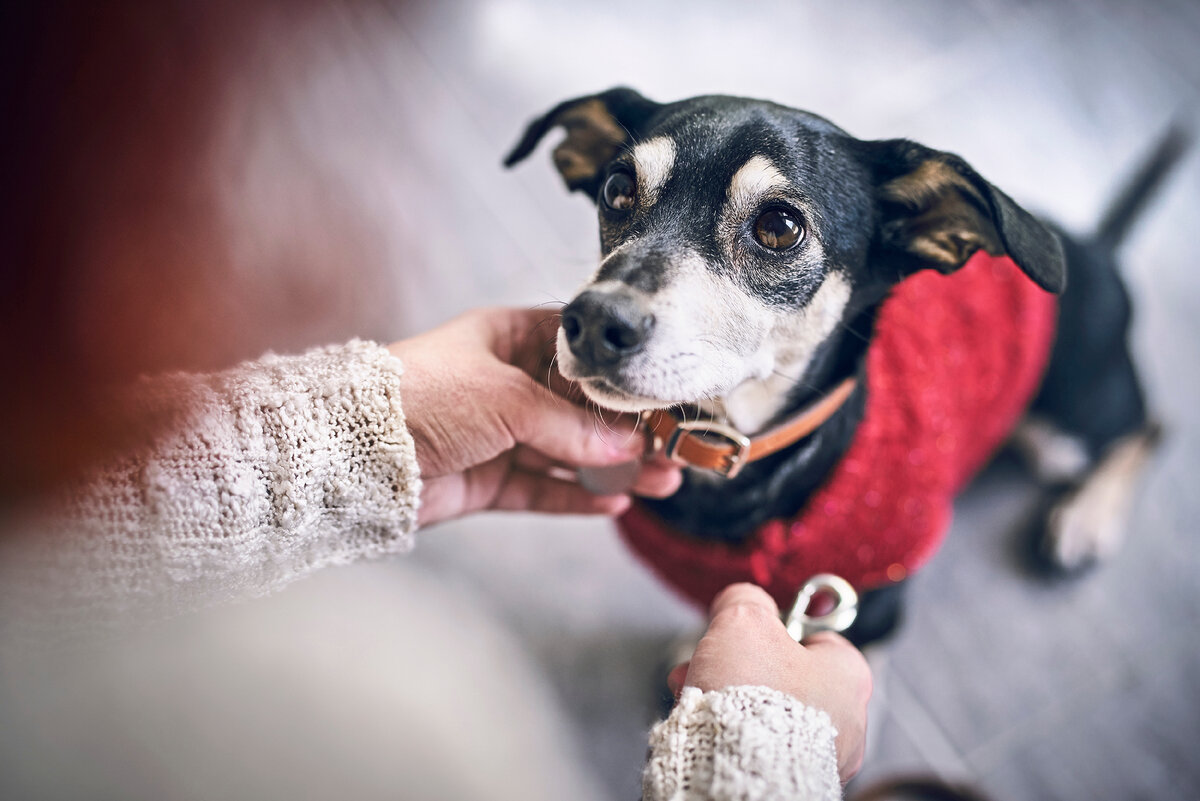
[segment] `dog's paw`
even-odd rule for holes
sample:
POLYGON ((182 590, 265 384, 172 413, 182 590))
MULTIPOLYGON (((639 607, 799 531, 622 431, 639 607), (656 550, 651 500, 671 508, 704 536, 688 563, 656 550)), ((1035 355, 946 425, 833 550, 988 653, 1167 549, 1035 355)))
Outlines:
POLYGON ((1054 505, 1047 516, 1041 547, 1043 557, 1056 569, 1069 572, 1080 571, 1113 555, 1123 541, 1125 517, 1112 508, 1112 504, 1087 492, 1088 486, 1084 485, 1054 505))
POLYGON ((1118 441, 1105 455, 1099 464, 1079 486, 1062 496, 1049 511, 1042 541, 1043 554, 1053 564, 1062 570, 1073 571, 1081 569, 1110 557, 1119 549, 1124 539, 1139 478, 1159 439, 1158 426, 1149 426, 1144 430, 1118 441))

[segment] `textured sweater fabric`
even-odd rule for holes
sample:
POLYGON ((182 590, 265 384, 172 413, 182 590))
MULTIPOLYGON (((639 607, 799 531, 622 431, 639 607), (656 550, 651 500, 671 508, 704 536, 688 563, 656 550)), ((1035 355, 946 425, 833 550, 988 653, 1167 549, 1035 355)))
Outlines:
POLYGON ((656 726, 651 733, 651 755, 643 775, 643 798, 666 801, 749 801, 756 799, 819 799, 826 801, 842 798, 835 748, 836 732, 826 712, 804 706, 791 696, 766 687, 737 687, 715 692, 704 692, 692 686, 685 688, 669 718, 656 726))
MULTIPOLYGON (((123 414, 173 418, 174 424, 140 448, 109 461, 47 504, 50 511, 24 521, 29 537, 3 537, 0 565, 0 629, 18 619, 20 628, 74 628, 172 615, 235 599, 263 595, 323 567, 412 549, 421 484, 420 473, 401 405, 399 361, 380 345, 356 341, 295 356, 272 356, 212 375, 168 375, 141 381, 122 396, 123 414)), ((688 688, 667 720, 655 728, 645 782, 647 801, 708 798, 825 800, 840 796, 834 746, 836 733, 827 715, 766 687, 738 687, 707 694, 688 688)))
POLYGON ((766 588, 781 605, 792 603, 797 589, 812 575, 829 571, 845 578, 861 591, 899 581, 923 565, 935 553, 950 523, 953 498, 1002 442, 1035 393, 1050 354, 1056 315, 1056 298, 1038 287, 1008 257, 993 257, 980 251, 956 274, 922 271, 901 282, 882 305, 866 358, 867 408, 850 446, 828 479, 792 519, 774 519, 762 525, 742 547, 701 540, 673 529, 644 507, 635 507, 619 521, 624 538, 661 578, 698 604, 706 607, 718 591, 734 581, 752 581, 766 588))
POLYGON ((20 550, 6 560, 4 595, 38 620, 34 625, 93 625, 164 616, 225 601, 265 594, 323 567, 411 549, 421 482, 413 445, 400 404, 400 363, 384 347, 354 340, 346 345, 317 349, 300 356, 271 356, 212 375, 171 374, 139 380, 115 401, 120 417, 169 418, 172 422, 145 445, 109 461, 44 505, 50 511, 27 524, 31 535, 6 547, 20 550))

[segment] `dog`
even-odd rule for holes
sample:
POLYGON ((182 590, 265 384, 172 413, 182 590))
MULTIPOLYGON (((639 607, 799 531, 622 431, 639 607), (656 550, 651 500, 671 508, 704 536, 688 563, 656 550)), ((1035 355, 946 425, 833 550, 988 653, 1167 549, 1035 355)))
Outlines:
POLYGON ((701 605, 732 580, 754 580, 787 605, 807 575, 830 571, 848 578, 861 595, 859 618, 847 634, 858 645, 886 637, 898 624, 904 581, 934 553, 948 525, 953 496, 1011 435, 1059 498, 1045 519, 1040 548, 1054 564, 1073 570, 1115 551, 1140 476, 1159 439, 1126 343, 1131 308, 1113 254, 1147 199, 1184 147, 1180 131, 1167 136, 1091 238, 1079 241, 1030 214, 958 156, 903 139, 860 141, 821 116, 760 100, 713 95, 660 104, 624 87, 564 101, 531 123, 504 163, 511 167, 528 156, 551 129, 566 130, 552 158, 568 188, 591 197, 598 208, 601 260, 597 271, 563 311, 557 337, 558 369, 600 407, 642 415, 656 447, 688 465, 680 491, 664 501, 642 501, 619 521, 624 537, 662 578, 701 605))

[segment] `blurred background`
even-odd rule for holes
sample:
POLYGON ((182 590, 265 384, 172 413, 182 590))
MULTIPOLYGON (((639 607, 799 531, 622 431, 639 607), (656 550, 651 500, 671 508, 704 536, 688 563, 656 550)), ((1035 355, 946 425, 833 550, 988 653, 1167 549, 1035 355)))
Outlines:
MULTIPOLYGON (((566 301, 591 271, 599 249, 592 205, 565 192, 544 148, 510 173, 499 162, 530 119, 565 98, 625 83, 658 101, 714 92, 762 97, 817 112, 862 138, 907 137, 959 154, 1020 202, 1083 233, 1172 119, 1200 126, 1200 5, 1190 0, 949 0, 818 2, 559 3, 548 0, 429 0, 425 2, 177 2, 8 5, 4 13, 4 194, 0 358, 6 371, 0 488, 9 501, 52 485, 120 439, 91 425, 89 398, 98 384, 167 369, 213 369, 262 354, 359 337, 397 340, 480 304, 540 305, 566 301)), ((1170 431, 1134 512, 1133 536, 1116 559, 1079 578, 1047 581, 1021 566, 1022 532, 1041 501, 1035 488, 1004 458, 963 496, 945 549, 913 582, 909 621, 878 664, 875 738, 862 779, 914 772, 967 781, 1000 799, 1200 798, 1199 561, 1195 475, 1200 468, 1200 276, 1189 261, 1200 193, 1200 157, 1190 152, 1126 243, 1123 268, 1136 304, 1134 347, 1153 406, 1170 431)), ((397 562, 344 568, 284 591, 301 609, 319 591, 337 608, 335 586, 417 581, 450 594, 518 656, 529 696, 544 699, 536 717, 572 748, 602 794, 635 798, 668 641, 700 624, 701 615, 668 593, 620 545, 609 523, 508 515, 477 518, 423 532, 415 554, 397 562)))

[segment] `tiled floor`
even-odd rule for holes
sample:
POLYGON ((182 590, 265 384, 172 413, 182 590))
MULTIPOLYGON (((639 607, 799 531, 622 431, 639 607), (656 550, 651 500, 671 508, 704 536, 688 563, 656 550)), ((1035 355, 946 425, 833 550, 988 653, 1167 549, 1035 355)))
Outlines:
MULTIPOLYGON (((462 2, 405 9, 395 18, 415 46, 408 78, 422 82, 421 152, 445 188, 437 202, 442 213, 472 215, 474 231, 490 230, 488 241, 429 246, 430 275, 461 288, 440 305, 424 294, 405 316, 416 328, 476 302, 502 300, 529 304, 565 298, 587 272, 596 242, 587 202, 563 195, 543 153, 510 175, 495 166, 526 120, 562 98, 625 82, 660 100, 714 91, 760 96, 816 110, 862 136, 906 136, 959 152, 1010 193, 1076 229, 1085 230, 1138 157, 1175 116, 1200 124, 1200 5, 1188 2, 954 2, 746 5, 613 3, 581 7, 543 2, 462 2)), ((1200 550, 1195 547, 1200 436, 1194 400, 1200 390, 1200 282, 1188 258, 1200 194, 1200 159, 1193 154, 1174 177, 1128 245, 1125 268, 1139 307, 1135 343, 1154 402, 1172 432, 1135 512, 1134 535, 1117 560, 1077 580, 1049 581, 1026 573, 1017 557, 1021 526, 1037 506, 1037 492, 1012 464, 996 466, 963 496, 947 546, 913 584, 910 622, 891 649, 878 742, 862 781, 902 772, 929 772, 974 783, 998 798, 1120 799, 1200 797, 1200 643, 1200 550)), ((510 518, 463 523, 426 536, 418 558, 466 575, 485 589, 541 658, 580 729, 585 747, 616 796, 634 796, 651 671, 666 640, 695 618, 632 563, 603 524, 510 518)))

